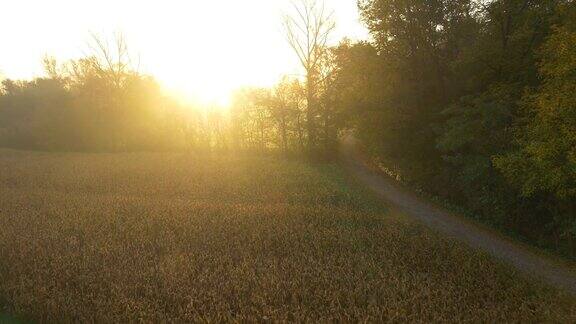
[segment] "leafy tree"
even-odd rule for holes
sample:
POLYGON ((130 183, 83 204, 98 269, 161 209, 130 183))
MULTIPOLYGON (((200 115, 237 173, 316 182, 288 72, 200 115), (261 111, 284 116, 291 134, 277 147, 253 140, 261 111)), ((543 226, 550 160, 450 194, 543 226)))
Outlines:
POLYGON ((375 143, 380 156, 396 169, 400 169, 405 178, 435 186, 442 183, 442 161, 435 145, 436 127, 445 118, 440 112, 456 98, 460 96, 457 75, 453 70, 469 42, 478 30, 473 1, 373 0, 364 0, 359 3, 363 19, 374 38, 374 45, 380 58, 381 72, 386 81, 380 83, 386 96, 380 96, 380 108, 368 117, 367 124, 377 120, 384 130, 379 130, 377 126, 366 128, 371 130, 373 140, 367 143, 375 143))
POLYGON ((506 152, 510 149, 512 135, 510 126, 514 119, 515 101, 520 91, 516 86, 494 85, 487 91, 480 95, 464 97, 443 112, 450 117, 440 130, 437 140, 437 147, 443 153, 442 157, 446 164, 451 167, 450 178, 443 191, 444 195, 452 198, 465 205, 473 211, 494 223, 502 224, 513 222, 513 216, 506 209, 515 199, 515 192, 507 189, 504 181, 492 164, 492 156, 506 152))
POLYGON ((305 90, 300 81, 284 77, 273 89, 259 88, 249 88, 243 89, 236 94, 231 114, 233 133, 237 148, 243 148, 263 150, 269 148, 281 148, 284 153, 292 151, 303 151, 305 143, 305 126, 303 122, 305 118, 304 110, 306 97, 305 90))
POLYGON ((76 60, 60 63, 48 56, 43 61, 47 76, 30 81, 17 81, 5 80, 0 98, 0 143, 5 146, 29 149, 91 151, 157 150, 172 147, 184 136, 168 117, 172 114, 166 108, 175 108, 164 96, 160 87, 153 78, 139 73, 132 65, 124 38, 118 37, 110 47, 107 42, 95 37, 92 55, 76 60))
POLYGON ((552 207, 556 214, 555 221, 569 229, 564 234, 576 237, 576 206, 574 202, 576 197, 576 96, 576 74, 576 10, 572 7, 567 7, 564 16, 565 23, 557 27, 546 42, 541 51, 542 59, 539 69, 543 82, 533 94, 527 93, 522 104, 526 114, 526 123, 517 130, 517 141, 518 149, 506 154, 499 155, 495 160, 497 166, 513 184, 519 187, 524 197, 535 197, 550 196, 553 202, 552 207))

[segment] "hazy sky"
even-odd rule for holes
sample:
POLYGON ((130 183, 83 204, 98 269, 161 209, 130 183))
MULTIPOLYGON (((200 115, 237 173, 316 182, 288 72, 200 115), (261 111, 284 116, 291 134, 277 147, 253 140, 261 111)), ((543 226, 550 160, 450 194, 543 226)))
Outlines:
MULTIPOLYGON (((282 12, 289 8, 289 0, 169 0, 157 1, 135 0, 5 0, 0 5, 0 30, 2 30, 0 56, 0 72, 4 77, 17 78, 28 78, 42 74, 41 58, 47 53, 61 59, 76 58, 87 52, 87 43, 91 32, 109 36, 119 30, 126 36, 131 51, 140 57, 142 71, 156 76, 167 88, 207 102, 213 101, 222 102, 232 90, 242 85, 269 85, 277 81, 282 74, 298 72, 297 61, 286 42, 282 28, 282 12)), ((334 10, 338 28, 333 37, 334 44, 345 36, 355 39, 366 37, 366 32, 359 20, 356 0, 326 0, 327 7, 334 10)))

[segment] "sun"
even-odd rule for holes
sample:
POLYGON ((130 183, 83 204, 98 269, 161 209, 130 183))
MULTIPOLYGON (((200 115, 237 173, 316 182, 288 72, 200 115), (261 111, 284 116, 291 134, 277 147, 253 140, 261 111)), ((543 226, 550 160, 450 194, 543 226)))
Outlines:
POLYGON ((225 84, 215 76, 208 71, 203 71, 193 68, 189 70, 193 70, 197 73, 195 77, 189 76, 183 76, 177 72, 179 67, 170 68, 166 66, 165 70, 156 72, 156 76, 161 85, 168 91, 187 103, 192 103, 198 106, 209 108, 214 107, 228 108, 231 103, 231 95, 236 86, 233 83, 225 84))
MULTIPOLYGON (((7 31, 14 26, 21 26, 13 33, 8 33, 3 41, 4 46, 0 52, 1 71, 6 78, 28 78, 42 75, 41 58, 47 54, 63 61, 85 56, 85 46, 92 32, 101 35, 111 35, 115 32, 120 32, 125 36, 130 48, 138 62, 139 71, 153 76, 166 88, 183 96, 208 105, 229 105, 232 94, 236 89, 246 86, 268 87, 276 83, 285 74, 293 75, 301 72, 298 61, 287 42, 282 23, 282 14, 289 6, 290 0, 230 0, 196 1, 166 0, 161 3, 154 1, 124 0, 101 0, 98 6, 91 6, 91 11, 84 10, 88 0, 69 1, 65 0, 42 1, 38 0, 23 0, 19 1, 7 1, 5 11, 14 13, 0 19, 0 27, 7 31), (27 16, 35 24, 24 24, 17 17, 27 16)), ((335 39, 353 35, 359 26, 355 1, 326 0, 328 6, 335 9, 338 17, 341 34, 335 35, 335 39)))
POLYGON ((246 1, 202 1, 174 2, 169 15, 155 15, 156 23, 152 25, 132 22, 138 29, 122 28, 128 38, 141 53, 142 66, 145 72, 155 76, 161 84, 184 97, 206 105, 229 106, 233 91, 244 86, 270 86, 279 80, 284 73, 293 73, 298 66, 282 31, 280 1, 260 0, 246 1))

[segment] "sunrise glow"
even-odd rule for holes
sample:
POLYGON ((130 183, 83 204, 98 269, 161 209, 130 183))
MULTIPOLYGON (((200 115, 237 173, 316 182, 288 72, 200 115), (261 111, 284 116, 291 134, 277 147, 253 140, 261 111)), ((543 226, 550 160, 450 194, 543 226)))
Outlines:
MULTIPOLYGON (((301 74, 298 63, 286 41, 281 22, 283 13, 290 8, 290 0, 255 0, 181 1, 177 0, 157 1, 83 1, 57 0, 51 1, 23 0, 4 3, 0 17, 0 29, 12 31, 3 35, 3 45, 0 54, 0 75, 7 78, 27 78, 42 75, 41 59, 46 53, 62 60, 79 57, 86 53, 90 32, 106 36, 121 31, 126 37, 132 54, 138 61, 140 71, 155 76, 167 90, 184 98, 207 104, 224 105, 229 102, 230 95, 236 88, 244 86, 268 86, 278 81, 283 74, 301 74)), ((359 21, 358 10, 354 1, 329 0, 325 4, 334 11, 338 25, 333 37, 334 44, 344 37, 356 39, 365 38, 367 33, 359 21)))

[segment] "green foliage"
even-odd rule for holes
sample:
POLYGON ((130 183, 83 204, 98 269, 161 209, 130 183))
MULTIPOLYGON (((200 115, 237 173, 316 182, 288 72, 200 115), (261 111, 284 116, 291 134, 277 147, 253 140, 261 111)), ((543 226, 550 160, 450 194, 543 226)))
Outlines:
POLYGON ((509 148, 511 136, 510 127, 513 121, 515 104, 514 100, 517 96, 518 90, 515 86, 494 86, 485 93, 477 96, 467 96, 462 98, 443 113, 449 117, 440 130, 437 142, 438 149, 442 152, 444 161, 452 168, 452 177, 450 184, 453 198, 465 203, 473 212, 484 215, 493 223, 506 223, 511 215, 506 215, 506 211, 500 206, 506 206, 508 198, 512 193, 506 190, 503 180, 493 166, 492 161, 492 156, 504 152, 509 148))
POLYGON ((549 192, 561 199, 576 199, 576 95, 576 46, 576 29, 570 24, 556 28, 553 34, 542 49, 543 61, 539 68, 544 81, 534 94, 527 94, 524 103, 528 120, 526 126, 519 129, 518 139, 520 150, 496 160, 498 164, 511 180, 521 186, 524 195, 530 196, 538 192, 549 192))
MULTIPOLYGON (((61 65, 49 57, 44 60, 47 77, 25 82, 5 80, 0 98, 0 145, 17 148, 80 151, 189 150, 230 149, 261 152, 280 149, 285 154, 311 153, 315 156, 331 156, 342 133, 351 130, 386 168, 409 183, 455 205, 463 206, 479 218, 557 250, 576 257, 576 203, 576 107, 574 2, 566 0, 539 1, 535 0, 359 0, 361 16, 372 36, 371 42, 353 43, 344 39, 337 47, 326 48, 324 41, 313 45, 315 51, 306 53, 313 67, 308 66, 306 80, 285 78, 273 88, 239 90, 228 116, 216 110, 205 113, 187 107, 164 95, 154 80, 129 68, 124 39, 117 39, 118 57, 112 55, 105 42, 95 38, 96 54, 61 65)), ((305 41, 292 34, 292 46, 305 41)), ((333 26, 330 17, 325 17, 327 33, 333 26)), ((303 6, 314 6, 313 2, 303 1, 303 6)))
POLYGON ((525 117, 516 132, 517 148, 494 158, 495 163, 511 183, 518 187, 524 197, 543 197, 555 215, 554 219, 561 229, 561 236, 576 242, 576 206, 575 202, 576 194, 576 75, 576 17, 574 8, 569 8, 564 14, 565 23, 555 28, 541 50, 542 60, 539 71, 544 80, 534 93, 526 93, 523 103, 525 117))
POLYGON ((573 237, 576 189, 576 163, 574 113, 576 86, 574 80, 575 58, 573 2, 560 0, 546 1, 500 0, 485 2, 476 1, 364 0, 360 2, 362 17, 373 37, 372 51, 362 50, 367 44, 349 45, 341 48, 339 65, 345 80, 339 86, 359 137, 386 168, 416 186, 457 205, 463 206, 482 219, 574 257, 573 237))

